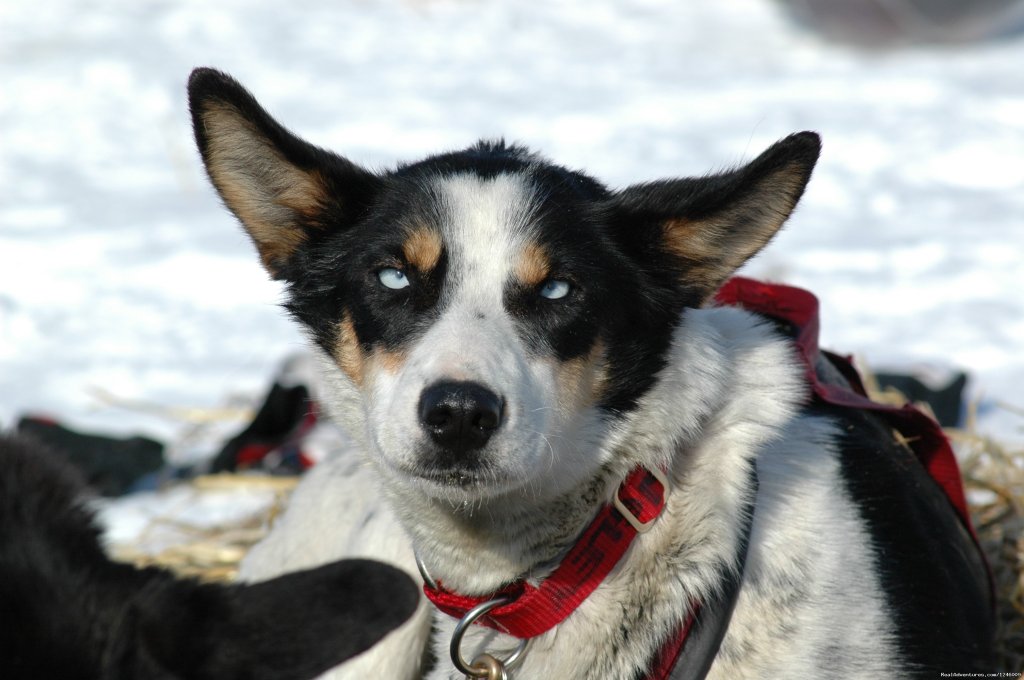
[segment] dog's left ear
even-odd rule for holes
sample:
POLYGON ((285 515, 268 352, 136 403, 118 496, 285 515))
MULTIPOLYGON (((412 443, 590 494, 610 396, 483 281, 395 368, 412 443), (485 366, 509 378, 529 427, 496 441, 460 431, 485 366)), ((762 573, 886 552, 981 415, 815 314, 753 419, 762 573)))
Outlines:
POLYGON ((614 195, 611 208, 620 229, 628 231, 630 240, 640 239, 645 243, 633 251, 648 262, 668 260, 668 265, 677 272, 677 280, 699 303, 707 300, 740 266, 764 247, 789 217, 803 193, 820 152, 820 137, 814 132, 801 132, 779 141, 746 166, 721 174, 700 178, 669 180, 632 186, 614 195))
POLYGON ((291 133, 270 116, 241 84, 228 75, 210 68, 197 68, 190 75, 188 90, 195 138, 211 180, 226 205, 237 217, 255 244, 265 268, 275 279, 288 279, 292 258, 303 245, 353 221, 373 197, 378 185, 378 177, 342 157, 308 143, 291 133))

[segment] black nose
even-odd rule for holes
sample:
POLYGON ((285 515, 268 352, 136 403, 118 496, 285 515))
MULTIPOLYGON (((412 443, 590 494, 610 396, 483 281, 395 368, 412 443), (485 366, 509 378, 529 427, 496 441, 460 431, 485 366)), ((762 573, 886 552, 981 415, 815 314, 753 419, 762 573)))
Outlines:
POLYGON ((461 452, 482 448, 501 424, 503 407, 501 398, 480 384, 472 382, 441 382, 424 389, 419 404, 419 416, 421 424, 439 446, 454 452, 461 452))

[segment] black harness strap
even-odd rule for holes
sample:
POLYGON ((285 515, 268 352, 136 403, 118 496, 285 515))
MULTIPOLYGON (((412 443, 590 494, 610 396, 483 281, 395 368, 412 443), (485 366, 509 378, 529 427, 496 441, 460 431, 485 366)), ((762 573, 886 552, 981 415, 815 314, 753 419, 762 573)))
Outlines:
POLYGON ((745 504, 743 521, 737 555, 737 569, 728 573, 717 596, 702 605, 696 617, 682 652, 678 655, 668 680, 703 680, 709 671, 723 640, 733 613, 743 579, 758 490, 758 479, 755 463, 751 463, 750 475, 752 492, 749 501, 745 504))

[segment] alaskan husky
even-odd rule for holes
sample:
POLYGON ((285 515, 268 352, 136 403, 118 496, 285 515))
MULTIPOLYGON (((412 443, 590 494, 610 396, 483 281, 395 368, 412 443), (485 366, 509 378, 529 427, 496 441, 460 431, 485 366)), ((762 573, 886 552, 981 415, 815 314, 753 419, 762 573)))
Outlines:
POLYGON ((818 135, 807 131, 783 138, 745 166, 705 177, 654 181, 615 190, 518 146, 491 140, 384 171, 372 171, 300 139, 276 122, 238 82, 215 70, 197 69, 188 84, 196 139, 211 182, 253 241, 265 270, 286 287, 285 307, 306 332, 323 371, 325 407, 352 437, 352 448, 313 470, 298 489, 288 514, 245 564, 245 577, 257 580, 346 556, 372 556, 424 575, 428 594, 413 620, 365 655, 324 677, 578 679, 692 678, 903 678, 987 668, 992 632, 984 563, 948 499, 904 446, 870 412, 845 412, 810 399, 808 376, 786 323, 714 301, 716 291, 783 226, 804 191, 821 150, 818 135))

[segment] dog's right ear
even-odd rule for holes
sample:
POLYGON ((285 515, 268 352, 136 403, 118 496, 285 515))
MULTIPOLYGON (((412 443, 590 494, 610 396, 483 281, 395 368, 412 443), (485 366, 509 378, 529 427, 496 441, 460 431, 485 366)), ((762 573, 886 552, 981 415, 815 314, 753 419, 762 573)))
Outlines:
POLYGON ((225 204, 240 220, 256 246, 264 266, 275 279, 288 278, 288 263, 301 245, 352 219, 369 202, 378 185, 376 176, 345 159, 314 146, 295 136, 274 120, 245 88, 228 75, 210 68, 197 68, 190 75, 188 88, 195 138, 208 174, 225 204))
POLYGON ((819 156, 822 142, 815 132, 801 132, 782 139, 745 166, 711 176, 660 181, 631 186, 615 194, 608 208, 617 217, 619 233, 646 267, 675 272, 688 303, 697 306, 707 300, 740 266, 764 247, 789 217, 803 193, 819 156))

